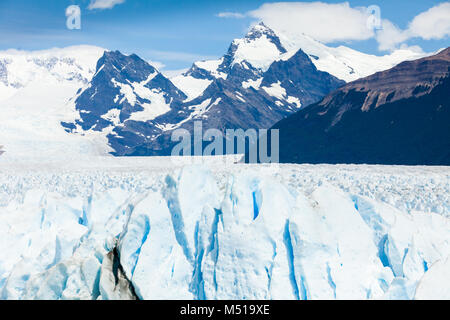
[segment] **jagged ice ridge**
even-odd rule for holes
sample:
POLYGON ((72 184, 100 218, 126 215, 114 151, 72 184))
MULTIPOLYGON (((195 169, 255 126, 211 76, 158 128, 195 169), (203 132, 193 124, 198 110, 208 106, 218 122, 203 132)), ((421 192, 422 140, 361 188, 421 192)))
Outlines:
POLYGON ((313 166, 284 165, 280 167, 235 165, 231 168, 222 168, 217 165, 173 167, 155 163, 149 166, 144 159, 116 161, 108 170, 104 161, 78 168, 30 170, 9 165, 0 170, 0 232, 7 236, 0 243, 0 298, 6 299, 380 299, 449 298, 448 277, 450 249, 450 226, 449 173, 448 168, 360 166, 313 166))

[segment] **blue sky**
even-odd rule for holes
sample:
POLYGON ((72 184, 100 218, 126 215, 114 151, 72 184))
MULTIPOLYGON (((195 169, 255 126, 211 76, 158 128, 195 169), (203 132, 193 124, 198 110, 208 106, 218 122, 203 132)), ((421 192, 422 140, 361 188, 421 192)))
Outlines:
MULTIPOLYGON (((248 0, 244 1, 230 0, 98 0, 0 0, 0 50, 12 48, 26 50, 43 49, 82 44, 90 44, 137 54, 149 60, 162 62, 168 70, 188 68, 195 60, 219 57, 226 51, 232 39, 242 36, 253 22, 258 20, 260 16, 268 16, 277 23, 276 19, 284 20, 277 5, 266 5, 275 1, 248 0), (65 11, 69 5, 79 5, 81 9, 81 30, 67 30, 65 11), (89 9, 89 5, 94 1, 121 2, 110 9, 89 9), (235 14, 234 18, 223 18, 216 16, 223 12, 235 14)), ((385 34, 384 43, 387 39, 400 38, 394 44, 390 43, 385 46, 418 45, 425 51, 433 51, 450 45, 448 21, 440 20, 438 27, 442 29, 439 34, 431 35, 416 30, 409 32, 410 36, 403 36, 411 21, 417 16, 435 6, 450 2, 430 0, 361 0, 348 2, 350 8, 374 5, 380 6, 382 18, 390 21, 395 27, 393 31, 385 34)), ((373 37, 361 40, 353 33, 346 39, 329 40, 323 41, 332 46, 344 43, 352 48, 374 54, 385 54, 386 50, 380 50, 380 39, 373 37)), ((318 36, 332 34, 334 30, 326 30, 326 23, 320 23, 324 28, 318 36)), ((321 1, 330 4, 342 4, 343 1, 331 1, 321 1)), ((426 24, 437 20, 430 14, 426 24)), ((417 28, 425 28, 422 19, 417 28)), ((301 29, 305 25, 297 25, 293 22, 296 29, 301 29)), ((443 10, 434 10, 434 15, 438 14, 443 10)), ((436 26, 428 28, 435 30, 436 26)))

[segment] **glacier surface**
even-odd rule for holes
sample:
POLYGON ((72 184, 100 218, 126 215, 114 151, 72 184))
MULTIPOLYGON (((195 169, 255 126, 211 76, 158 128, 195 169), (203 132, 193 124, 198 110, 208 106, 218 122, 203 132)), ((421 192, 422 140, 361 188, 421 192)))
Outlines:
POLYGON ((222 166, 211 162, 203 165, 175 165, 162 158, 145 158, 105 159, 79 161, 75 164, 22 165, 0 162, 0 299, 411 299, 450 298, 449 274, 450 248, 450 169, 446 167, 409 167, 332 165, 282 165, 278 167, 245 165, 222 166))

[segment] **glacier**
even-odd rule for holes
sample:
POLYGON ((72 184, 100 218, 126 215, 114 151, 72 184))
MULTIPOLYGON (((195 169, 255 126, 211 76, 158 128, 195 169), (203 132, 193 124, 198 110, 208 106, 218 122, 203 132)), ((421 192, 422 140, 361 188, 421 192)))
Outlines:
POLYGON ((106 155, 113 150, 107 145, 106 138, 88 133, 85 137, 79 137, 67 134, 61 125, 61 121, 70 121, 80 116, 69 102, 76 94, 79 89, 88 86, 96 69, 96 64, 106 50, 95 46, 82 45, 76 46, 37 51, 24 51, 12 50, 0 51, 0 101, 1 105, 0 130, 0 145, 4 145, 5 157, 14 158, 18 160, 42 158, 61 158, 61 154, 67 155, 69 159, 76 157, 80 154, 106 155))
POLYGON ((175 164, 164 158, 115 158, 107 157, 42 164, 19 164, 0 160, 0 299, 251 299, 449 299, 450 225, 450 169, 446 167, 412 167, 349 165, 225 165, 212 161, 202 164, 175 164))

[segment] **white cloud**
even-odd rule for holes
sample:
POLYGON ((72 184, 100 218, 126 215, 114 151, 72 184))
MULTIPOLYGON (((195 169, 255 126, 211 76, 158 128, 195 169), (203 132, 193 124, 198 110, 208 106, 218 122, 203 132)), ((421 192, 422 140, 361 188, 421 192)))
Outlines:
POLYGON ((246 17, 246 15, 241 13, 235 12, 223 12, 216 14, 217 17, 224 18, 230 18, 241 19, 246 17))
POLYGON ((374 37, 374 30, 367 26, 369 15, 366 8, 359 7, 355 8, 350 7, 348 2, 333 4, 329 4, 321 2, 293 2, 291 3, 283 2, 277 3, 268 3, 255 10, 248 13, 251 17, 264 21, 268 26, 287 34, 294 32, 298 32, 306 34, 316 39, 325 43, 329 43, 338 41, 359 40, 365 40, 374 37))
POLYGON ((441 39, 445 37, 450 35, 450 2, 445 2, 430 9, 420 14, 413 19, 409 26, 409 33, 413 36, 420 37, 426 40, 437 39, 441 39))
POLYGON ((389 21, 384 19, 383 24, 383 29, 378 32, 376 38, 379 44, 379 50, 393 50, 405 46, 406 41, 413 38, 420 38, 425 40, 438 39, 443 39, 450 35, 450 2, 446 2, 431 8, 428 10, 417 15, 409 24, 407 29, 403 30, 399 28, 389 21))
POLYGON ((91 1, 88 7, 89 10, 99 9, 102 10, 107 9, 111 9, 116 5, 124 3, 127 0, 91 0, 91 1))
POLYGON ((399 44, 403 43, 408 40, 409 36, 407 31, 401 29, 388 20, 383 20, 382 29, 377 32, 376 38, 378 45, 379 50, 384 51, 391 51, 397 48, 399 44))

